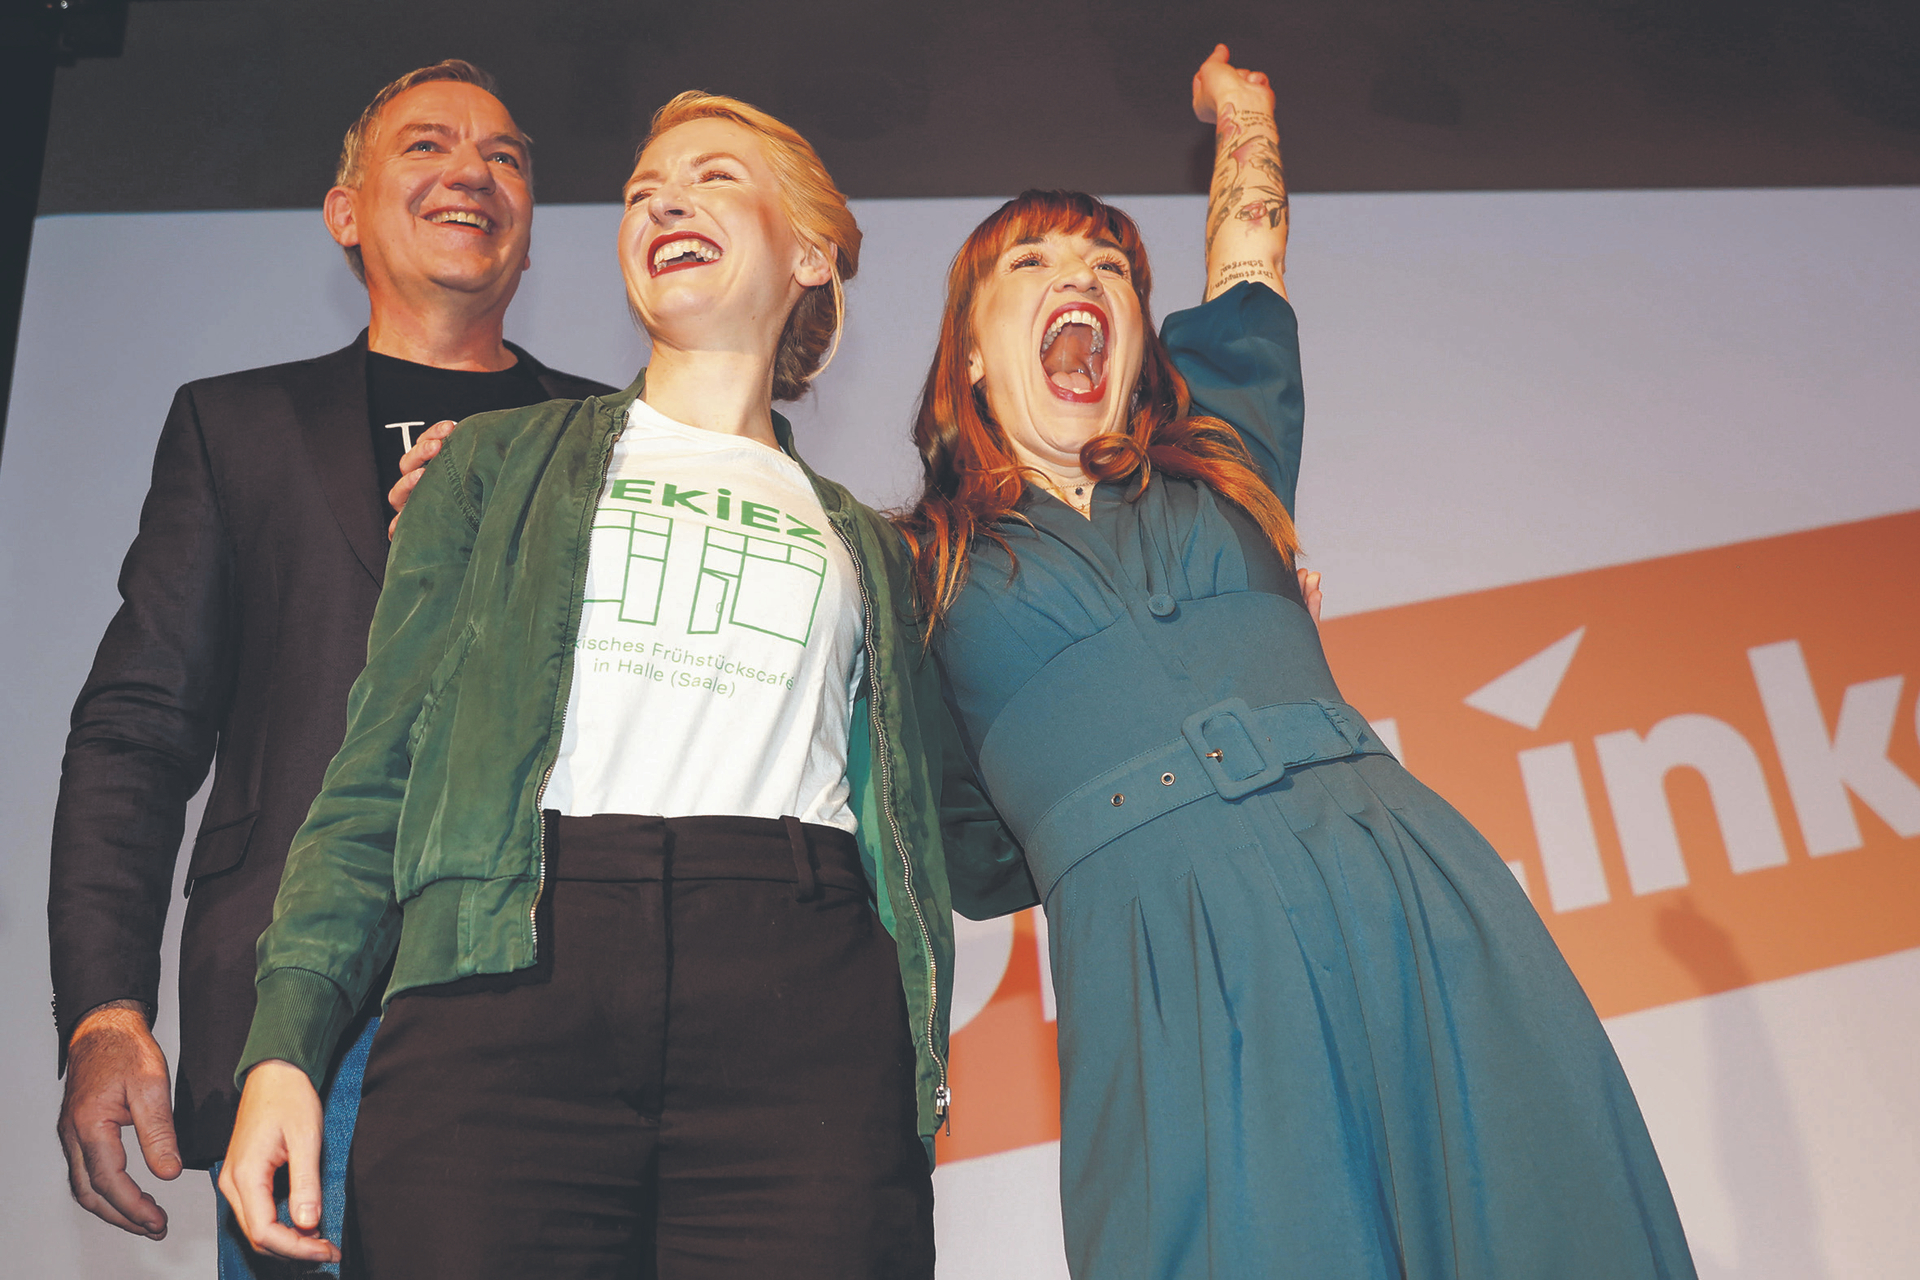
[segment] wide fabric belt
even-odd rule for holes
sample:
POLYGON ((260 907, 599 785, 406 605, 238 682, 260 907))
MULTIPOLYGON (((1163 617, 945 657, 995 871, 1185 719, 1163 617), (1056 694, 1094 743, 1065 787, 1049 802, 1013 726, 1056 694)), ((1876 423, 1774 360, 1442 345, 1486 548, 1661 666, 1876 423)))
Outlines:
POLYGON ((1178 738, 1142 753, 1083 784, 1052 805, 1020 840, 1042 899, 1066 872, 1089 854, 1151 820, 1208 796, 1234 801, 1279 781, 1291 768, 1360 755, 1390 753, 1356 710, 1341 702, 1319 699, 1249 708, 1242 699, 1221 701, 1186 718, 1178 738))

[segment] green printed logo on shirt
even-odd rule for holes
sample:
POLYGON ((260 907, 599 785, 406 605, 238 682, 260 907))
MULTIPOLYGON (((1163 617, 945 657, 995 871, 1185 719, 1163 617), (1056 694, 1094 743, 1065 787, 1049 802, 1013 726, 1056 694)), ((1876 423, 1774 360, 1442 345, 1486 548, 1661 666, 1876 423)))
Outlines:
POLYGON ((649 479, 618 479, 593 522, 588 604, 616 605, 620 622, 652 626, 661 625, 669 559, 676 533, 676 517, 613 506, 614 501, 686 508, 704 519, 678 518, 682 537, 704 534, 687 624, 688 635, 715 635, 726 625, 739 626, 803 646, 807 645, 827 572, 824 555, 766 537, 714 527, 716 521, 727 521, 819 545, 821 533, 773 505, 735 498, 731 489, 701 490, 649 479), (693 499, 707 499, 710 509, 696 505, 693 499))
POLYGON ((657 625, 673 528, 671 518, 601 506, 592 525, 590 555, 595 568, 586 599, 587 604, 618 604, 620 621, 657 625), (603 592, 612 585, 619 586, 618 594, 594 594, 595 586, 603 592), (602 575, 603 564, 609 570, 602 575))
POLYGON ((719 632, 723 616, 733 624, 805 645, 808 641, 826 570, 825 558, 801 548, 718 529, 707 528, 699 578, 688 627, 689 634, 713 634, 719 632))

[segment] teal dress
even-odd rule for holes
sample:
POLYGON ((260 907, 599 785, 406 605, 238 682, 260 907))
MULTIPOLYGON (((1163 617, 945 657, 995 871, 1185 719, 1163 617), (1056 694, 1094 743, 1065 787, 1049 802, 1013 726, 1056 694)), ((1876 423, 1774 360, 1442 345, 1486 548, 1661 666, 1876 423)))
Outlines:
MULTIPOLYGON (((936 641, 951 702, 984 789, 1020 841, 1025 865, 955 869, 956 901, 988 910, 1044 902, 1058 1009, 1062 1104, 1061 1191, 1069 1265, 1080 1280, 1233 1277, 1617 1280, 1694 1275, 1681 1224, 1631 1089, 1594 1011, 1514 877, 1475 828, 1403 769, 1341 697, 1292 574, 1245 514, 1203 486, 1158 475, 1137 498, 1131 485, 1099 485, 1089 520, 1034 488, 1002 529, 1018 562, 988 543, 975 547, 968 583, 936 641)), ((1164 335, 1201 411, 1232 422, 1289 508, 1297 477, 1302 410, 1295 315, 1271 289, 1244 283, 1209 304, 1168 318, 1164 335)))

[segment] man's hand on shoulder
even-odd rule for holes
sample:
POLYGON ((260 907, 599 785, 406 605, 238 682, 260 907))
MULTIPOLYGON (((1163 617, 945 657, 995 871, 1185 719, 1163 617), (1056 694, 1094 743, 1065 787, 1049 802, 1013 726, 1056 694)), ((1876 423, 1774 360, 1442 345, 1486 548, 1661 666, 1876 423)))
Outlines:
POLYGON ((70 1040, 65 1092, 57 1129, 67 1159, 72 1196, 83 1208, 123 1230, 157 1240, 166 1237, 167 1212, 128 1175, 122 1128, 133 1125, 149 1171, 165 1181, 177 1177, 182 1170, 170 1107, 168 1069, 164 1054, 152 1035, 143 1012, 134 1001, 116 1001, 87 1013, 70 1040))
POLYGON ((412 492, 424 473, 425 464, 441 450, 444 441, 459 423, 451 420, 443 420, 430 427, 418 437, 400 461, 401 477, 390 490, 388 496, 389 504, 396 513, 389 526, 390 541, 397 527, 398 513, 403 510, 412 492))

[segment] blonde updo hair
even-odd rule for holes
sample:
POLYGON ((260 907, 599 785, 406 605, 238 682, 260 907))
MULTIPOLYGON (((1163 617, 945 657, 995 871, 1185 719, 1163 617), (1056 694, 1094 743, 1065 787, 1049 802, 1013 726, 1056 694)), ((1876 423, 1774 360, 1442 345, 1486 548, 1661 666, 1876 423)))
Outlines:
POLYGON ((807 289, 788 317, 775 356, 773 391, 775 400, 798 400, 831 360, 839 342, 845 319, 844 282, 856 275, 862 234, 853 215, 812 146, 796 130, 761 110, 734 98, 694 90, 680 93, 656 112, 635 157, 670 129, 698 119, 730 120, 757 134, 778 182, 782 206, 800 240, 829 254, 831 282, 807 289))

